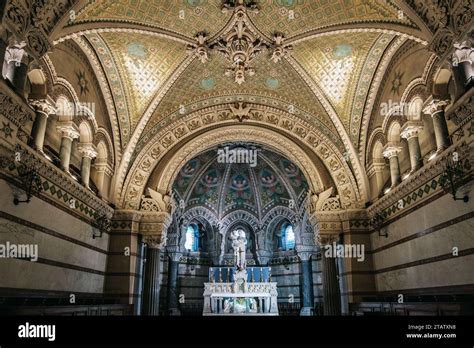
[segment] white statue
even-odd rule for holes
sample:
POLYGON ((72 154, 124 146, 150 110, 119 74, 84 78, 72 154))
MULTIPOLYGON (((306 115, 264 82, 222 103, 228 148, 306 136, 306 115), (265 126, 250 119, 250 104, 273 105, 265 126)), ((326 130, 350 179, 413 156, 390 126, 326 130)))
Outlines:
POLYGON ((235 264, 238 270, 243 270, 246 266, 246 249, 247 241, 246 236, 244 231, 239 229, 240 230, 234 230, 231 234, 232 246, 234 250, 234 254, 235 264))

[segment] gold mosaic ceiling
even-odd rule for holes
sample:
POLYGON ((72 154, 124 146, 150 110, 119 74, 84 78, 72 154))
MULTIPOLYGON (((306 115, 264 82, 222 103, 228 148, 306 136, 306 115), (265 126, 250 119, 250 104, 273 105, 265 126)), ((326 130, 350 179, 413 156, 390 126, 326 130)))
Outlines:
MULTIPOLYGON (((87 23, 88 29, 96 27, 99 32, 88 32, 85 36, 96 52, 102 64, 113 93, 124 145, 126 145, 137 124, 152 102, 165 87, 168 79, 177 79, 159 103, 141 136, 141 138, 179 116, 177 112, 181 107, 192 108, 199 103, 204 106, 207 100, 222 100, 229 103, 229 96, 246 96, 252 100, 281 108, 291 105, 314 118, 312 123, 322 125, 330 132, 337 134, 334 124, 323 106, 324 102, 336 111, 354 144, 358 143, 360 117, 372 78, 383 54, 397 34, 383 34, 372 30, 352 32, 335 32, 302 40, 296 43, 290 58, 309 76, 309 80, 304 80, 290 63, 284 59, 276 64, 269 59, 270 53, 266 49, 252 62, 257 73, 240 86, 223 74, 229 64, 221 54, 212 51, 209 62, 203 63, 196 59, 188 66, 180 76, 174 76, 179 67, 187 59, 186 46, 182 39, 192 41, 197 33, 204 32, 211 38, 220 32, 231 18, 231 13, 221 12, 221 0, 95 0, 89 2, 78 14, 72 27, 87 23), (128 31, 110 32, 100 32, 111 22, 124 26, 128 31), (325 101, 319 101, 314 92, 315 87, 321 92, 325 101), (165 31, 168 35, 158 35, 151 33, 154 29, 165 31)), ((413 28, 412 24, 390 0, 258 0, 259 12, 249 14, 249 19, 269 41, 277 31, 283 33, 289 41, 293 37, 331 26, 366 23, 372 27, 377 22, 379 29, 389 22, 413 28)))

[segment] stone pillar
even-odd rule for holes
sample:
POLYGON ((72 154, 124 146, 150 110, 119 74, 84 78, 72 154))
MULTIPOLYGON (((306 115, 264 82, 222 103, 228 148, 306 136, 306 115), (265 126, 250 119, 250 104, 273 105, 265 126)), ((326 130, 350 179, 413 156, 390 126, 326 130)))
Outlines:
POLYGON ((474 71, 473 67, 474 57, 474 50, 472 42, 466 41, 460 43, 456 43, 453 45, 455 49, 453 56, 453 72, 458 76, 460 84, 462 89, 459 94, 463 94, 469 87, 474 84, 474 71))
POLYGON ((312 273, 311 254, 310 252, 299 252, 298 255, 301 261, 302 281, 302 307, 300 313, 301 316, 309 316, 313 315, 314 304, 313 283, 312 273))
POLYGON ((159 316, 160 284, 160 253, 161 255, 160 247, 161 237, 151 236, 145 236, 143 240, 146 245, 146 254, 144 278, 143 301, 143 307, 142 314, 150 316, 159 316))
POLYGON ((29 63, 29 58, 25 50, 26 42, 17 42, 15 41, 10 44, 6 50, 5 56, 6 68, 6 77, 12 84, 18 94, 24 97, 27 76, 29 63))
MULTIPOLYGON (((7 41, 8 43, 8 37, 9 35, 7 29, 3 27, 0 24, 0 63, 1 63, 0 67, 3 71, 3 64, 5 59, 6 51, 8 46, 7 41)), ((1 14, 1 10, 0 12, 1 14)))
POLYGON ((30 100, 30 104, 35 110, 36 116, 32 128, 31 135, 31 139, 30 146, 34 147, 38 151, 43 154, 43 148, 47 125, 47 121, 48 117, 56 112, 56 110, 52 103, 47 100, 30 100))
POLYGON ((82 143, 78 145, 78 150, 81 155, 82 159, 81 168, 81 177, 83 185, 87 188, 89 188, 90 178, 90 173, 92 160, 97 156, 97 152, 94 145, 90 143, 82 144, 82 143))
POLYGON ((389 143, 385 146, 383 156, 389 158, 390 163, 391 183, 391 187, 395 187, 397 185, 401 182, 400 166, 399 164, 398 153, 402 150, 401 146, 397 143, 389 143))
POLYGON ((409 149, 409 153, 411 166, 411 173, 417 170, 423 166, 423 159, 421 155, 421 151, 418 136, 423 128, 423 121, 407 121, 403 126, 400 134, 402 138, 407 139, 409 149))
POLYGON ((143 291, 144 297, 143 313, 150 315, 154 315, 158 314, 159 308, 159 300, 160 286, 159 281, 160 249, 162 253, 166 245, 168 229, 171 223, 172 218, 172 214, 168 212, 156 212, 142 211, 142 215, 140 223, 140 232, 143 236, 143 241, 147 244, 145 270, 145 283, 143 291))
POLYGON ((178 304, 179 291, 177 282, 178 278, 179 260, 182 254, 178 253, 170 253, 169 257, 168 280, 168 310, 170 315, 180 315, 180 312, 178 304))
POLYGON ((449 136, 449 133, 445 117, 445 109, 448 104, 449 106, 449 101, 443 100, 432 100, 423 111, 427 114, 432 116, 433 123, 436 142, 437 147, 437 151, 440 152, 449 147, 451 143, 449 136))
POLYGON ((335 255, 330 255, 333 257, 326 257, 326 246, 333 247, 332 243, 337 241, 337 235, 321 235, 321 248, 322 270, 323 275, 322 279, 323 285, 323 311, 325 316, 334 316, 341 315, 341 298, 338 278, 337 276, 336 259, 335 255))
POLYGON ((65 172, 69 173, 69 168, 71 155, 72 145, 73 140, 79 138, 79 133, 76 125, 71 121, 66 122, 58 122, 57 127, 57 131, 61 133, 62 137, 60 149, 60 155, 61 167, 65 172))

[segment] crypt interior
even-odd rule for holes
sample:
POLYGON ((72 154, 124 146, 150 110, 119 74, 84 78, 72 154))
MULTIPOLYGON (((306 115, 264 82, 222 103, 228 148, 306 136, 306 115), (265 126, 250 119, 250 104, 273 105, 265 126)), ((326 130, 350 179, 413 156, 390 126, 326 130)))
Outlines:
POLYGON ((0 59, 3 63, 0 90, 0 313, 15 315, 278 315, 282 316, 453 315, 474 314, 474 194, 473 190, 474 98, 474 0, 57 0, 0 0, 0 59), (37 258, 27 254, 36 247, 37 258))

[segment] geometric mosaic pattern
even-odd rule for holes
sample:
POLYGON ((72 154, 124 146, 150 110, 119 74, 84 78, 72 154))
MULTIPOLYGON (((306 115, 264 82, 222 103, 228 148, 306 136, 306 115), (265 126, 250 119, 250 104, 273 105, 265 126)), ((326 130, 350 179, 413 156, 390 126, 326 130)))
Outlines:
MULTIPOLYGON (((313 121, 324 125, 325 131, 337 134, 335 126, 313 92, 285 60, 275 64, 268 59, 270 54, 265 48, 251 63, 256 69, 256 76, 249 76, 244 84, 238 85, 229 77, 223 75, 229 63, 219 54, 213 51, 208 62, 203 64, 197 60, 191 63, 166 94, 148 123, 141 137, 142 141, 167 124, 188 113, 190 106, 215 98, 229 98, 236 95, 265 100, 274 103, 292 105, 312 116, 313 121)), ((319 88, 341 120, 353 144, 358 145, 363 112, 375 70, 395 35, 370 32, 348 32, 325 35, 299 42, 294 45, 293 57, 319 88)), ((186 45, 176 41, 143 33, 123 32, 104 32, 99 34, 86 34, 104 67, 108 81, 111 86, 124 146, 128 143, 130 137, 143 114, 167 79, 186 57, 186 45)), ((250 20, 269 41, 275 33, 282 33, 287 39, 319 29, 359 23, 395 23, 415 29, 413 22, 390 0, 257 0, 259 13, 249 13, 250 20)), ((232 14, 221 12, 222 0, 89 0, 78 13, 71 26, 83 23, 99 23, 109 21, 159 29, 191 38, 203 31, 211 38, 226 26, 232 14)))
POLYGON ((399 20, 398 9, 391 1, 369 0, 335 0, 331 1, 325 0, 259 0, 260 10, 259 14, 251 17, 254 22, 265 34, 270 36, 275 32, 282 32, 287 37, 294 36, 310 30, 334 25, 367 20, 371 20, 397 22, 410 25, 412 23, 405 17, 399 20))
POLYGON ((381 212, 382 216, 386 219, 395 214, 405 209, 430 195, 442 186, 441 183, 441 179, 442 175, 438 176, 407 195, 395 203, 391 206, 385 209, 381 212))
POLYGON ((242 85, 236 84, 233 79, 223 74, 228 62, 219 54, 213 54, 210 61, 204 64, 197 60, 193 62, 173 85, 170 90, 157 107, 157 111, 148 124, 144 133, 153 128, 167 116, 175 113, 176 118, 180 116, 179 110, 181 106, 185 107, 183 115, 192 110, 187 109, 188 104, 195 101, 233 95, 254 95, 283 101, 307 112, 314 116, 336 134, 337 132, 325 111, 310 89, 287 62, 283 60, 277 64, 270 61, 264 52, 256 58, 255 64, 258 68, 254 76, 249 76, 242 85), (203 81, 213 80, 212 88, 203 88, 203 81))
POLYGON ((123 35, 119 33, 102 33, 101 35, 113 56, 116 65, 119 69, 119 73, 125 86, 126 97, 129 102, 132 130, 140 118, 153 98, 155 93, 163 84, 169 76, 179 64, 186 56, 186 50, 185 45, 178 45, 173 41, 168 39, 136 33, 131 33, 127 35, 123 35))
POLYGON ((125 21, 132 23, 144 24, 148 26, 156 27, 175 32, 185 35, 189 37, 194 37, 197 33, 205 28, 211 36, 224 26, 231 14, 225 15, 221 12, 221 1, 217 0, 91 0, 87 6, 79 13, 74 23, 75 24, 97 20, 125 21))
MULTIPOLYGON (((294 56, 322 90, 337 112, 347 130, 350 120, 350 110, 346 109, 352 105, 352 101, 357 85, 359 76, 371 48, 375 43, 381 34, 377 33, 345 33, 319 37, 299 43, 295 48, 294 56)), ((379 51, 380 56, 384 51, 379 51)))

